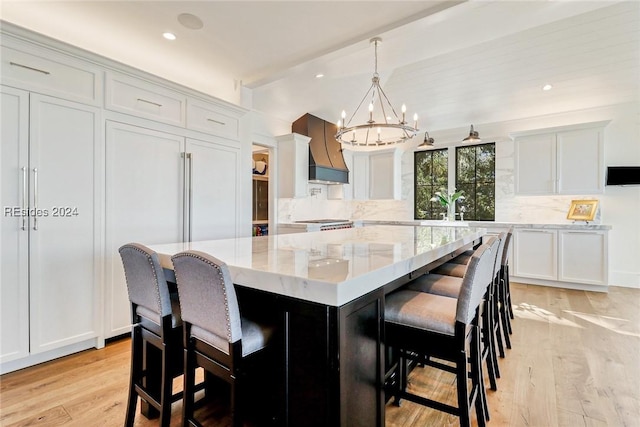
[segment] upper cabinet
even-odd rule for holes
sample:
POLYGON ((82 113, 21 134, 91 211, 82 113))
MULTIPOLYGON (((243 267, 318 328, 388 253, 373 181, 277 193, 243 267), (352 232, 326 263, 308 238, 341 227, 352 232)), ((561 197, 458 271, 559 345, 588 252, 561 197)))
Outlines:
POLYGON ((180 126, 185 126, 186 96, 162 87, 120 73, 108 72, 106 80, 106 88, 105 105, 107 109, 180 126))
POLYGON ((352 178, 351 184, 345 191, 345 199, 364 200, 375 200, 394 199, 399 200, 401 196, 401 165, 402 151, 396 148, 371 151, 355 151, 345 150, 345 159, 349 159, 352 178))
POLYGON ((515 193, 519 195, 580 194, 602 193, 604 188, 604 128, 608 122, 595 122, 567 127, 515 133, 511 135, 515 144, 515 193))
POLYGON ((25 89, 35 93, 40 93, 86 104, 97 105, 101 102, 102 88, 102 75, 101 71, 88 62, 82 61, 74 57, 40 47, 28 44, 14 38, 9 35, 3 34, 2 46, 0 48, 0 73, 2 84, 16 88, 25 89))

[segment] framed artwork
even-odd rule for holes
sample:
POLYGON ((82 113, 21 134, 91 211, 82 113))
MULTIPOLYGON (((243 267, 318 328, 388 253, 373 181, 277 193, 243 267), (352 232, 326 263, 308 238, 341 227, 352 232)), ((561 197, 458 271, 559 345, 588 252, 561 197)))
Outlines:
POLYGON ((578 221, 592 221, 595 216, 598 205, 599 200, 572 200, 570 208, 568 212, 567 219, 578 221))

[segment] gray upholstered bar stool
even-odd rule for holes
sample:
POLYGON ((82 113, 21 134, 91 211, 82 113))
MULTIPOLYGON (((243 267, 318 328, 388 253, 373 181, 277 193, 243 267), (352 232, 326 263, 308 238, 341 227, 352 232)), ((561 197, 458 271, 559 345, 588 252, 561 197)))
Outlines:
POLYGON ((196 368, 200 367, 230 384, 232 426, 242 426, 245 415, 241 397, 247 374, 247 362, 263 353, 269 342, 274 328, 259 324, 241 316, 237 298, 228 267, 225 263, 207 254, 196 251, 186 251, 172 256, 175 271, 184 325, 184 386, 185 394, 183 412, 183 426, 197 426, 201 424, 194 418, 194 407, 193 392, 196 368))
MULTIPOLYGON (((490 296, 492 291, 491 288, 493 285, 490 280, 486 285, 486 293, 483 302, 484 305, 483 310, 484 319, 481 333, 483 346, 482 347, 482 360, 487 362, 486 363, 490 384, 492 390, 497 390, 497 383, 496 379, 500 376, 496 353, 495 342, 493 334, 495 333, 493 309, 494 305, 490 296)), ((406 288, 411 290, 429 293, 458 299, 463 282, 463 278, 436 274, 426 274, 417 278, 408 284, 406 288)), ((490 246, 494 255, 493 264, 495 274, 499 269, 499 259, 502 246, 501 236, 485 238, 485 244, 490 246)), ((478 252, 475 249, 473 253, 478 252)))
MULTIPOLYGON (((182 374, 182 358, 183 350, 182 322, 177 298, 171 297, 157 254, 145 246, 130 242, 119 249, 124 268, 128 293, 132 309, 132 339, 131 370, 125 426, 133 426, 138 396, 160 413, 160 425, 165 427, 170 425, 171 403, 182 398, 182 393, 172 394, 172 379, 182 374), (159 358, 148 358, 151 353, 160 354, 159 358)), ((153 416, 153 408, 148 415, 153 416)))
MULTIPOLYGON (((493 343, 492 346, 498 350, 500 357, 504 358, 505 354, 503 338, 506 334, 502 329, 499 314, 499 300, 501 297, 501 278, 501 266, 500 262, 503 256, 504 249, 507 241, 508 232, 501 232, 498 237, 501 244, 498 261, 495 266, 494 277, 487 299, 491 306, 486 311, 491 320, 488 321, 495 332, 489 337, 493 343)), ((442 275, 457 277, 463 277, 467 267, 469 252, 466 252, 433 270, 431 273, 442 275)), ((496 360, 496 374, 499 378, 499 370, 496 360)))
POLYGON ((474 406, 479 427, 486 425, 485 418, 486 398, 481 369, 480 338, 482 299, 492 275, 495 256, 489 245, 483 244, 471 259, 457 299, 412 290, 402 289, 389 295, 385 301, 385 339, 387 344, 398 350, 400 356, 395 386, 392 391, 397 400, 406 399, 422 405, 434 408, 460 417, 460 424, 465 427, 471 426, 471 411, 474 406), (419 361, 428 360, 427 364, 456 374, 458 406, 454 406, 420 396, 407 391, 407 358, 415 358, 419 361), (436 358, 454 363, 455 367, 435 361, 431 358, 436 358), (471 390, 468 385, 468 378, 471 378, 471 390))

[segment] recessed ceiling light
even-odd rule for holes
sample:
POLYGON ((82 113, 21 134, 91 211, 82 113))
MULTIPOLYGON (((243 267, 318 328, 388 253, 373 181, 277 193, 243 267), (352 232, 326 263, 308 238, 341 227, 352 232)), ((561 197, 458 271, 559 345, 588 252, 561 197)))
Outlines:
POLYGON ((164 34, 163 32, 163 37, 168 40, 176 40, 176 35, 170 32, 165 32, 164 34))
POLYGON ((545 84, 542 89, 545 91, 548 91, 552 89, 554 87, 550 84, 545 84))
POLYGON ((324 77, 324 74, 323 73, 319 73, 314 76, 319 79, 324 77))

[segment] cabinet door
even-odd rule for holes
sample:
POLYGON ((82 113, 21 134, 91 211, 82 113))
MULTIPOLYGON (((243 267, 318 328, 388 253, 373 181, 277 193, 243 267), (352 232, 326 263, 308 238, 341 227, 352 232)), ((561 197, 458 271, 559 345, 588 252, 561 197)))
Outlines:
POLYGON ((602 193, 604 182, 604 170, 602 129, 583 129, 573 131, 561 132, 557 134, 558 187, 558 192, 562 194, 585 194, 602 193))
POLYGON ((0 87, 1 140, 0 153, 1 167, 0 171, 1 197, 4 211, 0 223, 0 363, 8 362, 29 355, 29 325, 28 240, 29 230, 28 218, 8 213, 5 209, 21 208, 27 205, 28 191, 28 126, 29 120, 28 101, 28 93, 10 88, 0 87))
POLYGON ((515 270, 512 274, 516 276, 550 280, 557 280, 557 232, 554 230, 530 229, 523 229, 514 231, 514 240, 515 270))
POLYGON ((608 256, 607 237, 604 232, 590 231, 560 231, 559 236, 559 280, 563 281, 589 284, 608 285, 608 256))
POLYGON ((96 242, 99 237, 94 209, 97 184, 94 173, 94 166, 97 162, 96 147, 101 119, 99 109, 40 95, 30 94, 30 146, 29 151, 32 185, 31 206, 42 210, 43 214, 32 217, 30 233, 30 335, 31 353, 49 350, 89 339, 98 335, 96 297, 96 242))
POLYGON ((535 135, 519 137, 515 140, 515 193, 527 195, 544 194, 551 194, 556 192, 556 159, 555 134, 543 134, 541 135, 535 135))
POLYGON ((352 174, 353 190, 353 199, 358 200, 367 200, 369 197, 369 156, 358 153, 354 153, 353 158, 352 174))
POLYGON ((190 241, 238 237, 238 212, 240 188, 238 189, 240 165, 240 157, 238 149, 192 139, 188 139, 186 151, 191 153, 190 174, 191 178, 190 189, 191 194, 190 225, 190 241))
POLYGON ((178 242, 183 239, 184 138, 178 136, 114 122, 107 122, 106 133, 106 233, 105 273, 106 295, 105 333, 107 337, 129 332, 131 320, 130 307, 122 263, 117 249, 125 243, 136 242, 147 244, 156 244, 178 242))
POLYGON ((370 154, 369 161, 369 199, 394 199, 394 192, 395 181, 394 176, 394 152, 387 152, 383 153, 370 154))

